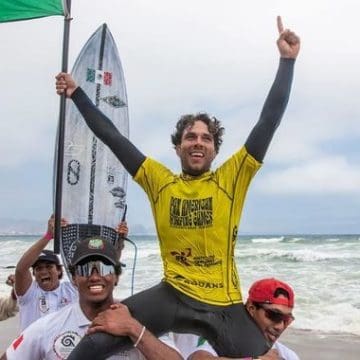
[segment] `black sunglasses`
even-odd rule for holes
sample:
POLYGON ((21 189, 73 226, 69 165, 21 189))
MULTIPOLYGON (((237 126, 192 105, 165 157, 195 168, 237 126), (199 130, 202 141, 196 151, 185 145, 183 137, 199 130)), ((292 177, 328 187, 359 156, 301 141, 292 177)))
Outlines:
POLYGON ((287 325, 291 323, 291 322, 295 320, 295 317, 291 314, 285 314, 279 311, 267 307, 262 304, 257 304, 257 307, 263 309, 267 318, 272 321, 276 323, 284 322, 287 325))
POLYGON ((100 260, 95 260, 97 261, 90 261, 76 265, 75 266, 75 273, 80 276, 86 277, 90 277, 92 274, 94 268, 96 269, 98 274, 101 276, 105 276, 113 274, 115 274, 115 269, 114 265, 110 264, 106 264, 106 263, 100 260))

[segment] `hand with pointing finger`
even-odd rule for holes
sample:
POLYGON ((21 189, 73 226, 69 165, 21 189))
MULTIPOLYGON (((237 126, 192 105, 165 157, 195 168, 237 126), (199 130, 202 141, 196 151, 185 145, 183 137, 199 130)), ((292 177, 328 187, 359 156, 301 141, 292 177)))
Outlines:
POLYGON ((288 29, 284 29, 281 17, 279 15, 277 18, 277 25, 279 33, 279 37, 277 41, 277 45, 282 58, 287 58, 296 59, 300 49, 300 38, 292 31, 288 29))

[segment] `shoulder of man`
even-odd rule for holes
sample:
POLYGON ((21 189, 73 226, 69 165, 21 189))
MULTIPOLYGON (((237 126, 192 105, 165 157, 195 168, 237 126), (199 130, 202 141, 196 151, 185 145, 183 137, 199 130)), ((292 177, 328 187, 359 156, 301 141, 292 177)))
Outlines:
POLYGON ((42 334, 47 331, 45 325, 47 322, 46 316, 32 323, 15 339, 13 341, 6 351, 7 358, 8 360, 17 359, 25 359, 23 360, 31 359, 31 356, 37 356, 41 350, 42 334))
POLYGON ((22 295, 17 295, 15 291, 19 305, 23 305, 27 303, 31 303, 32 304, 34 300, 34 298, 36 298, 38 293, 39 293, 42 291, 40 287, 36 281, 34 279, 31 284, 24 294, 22 295))

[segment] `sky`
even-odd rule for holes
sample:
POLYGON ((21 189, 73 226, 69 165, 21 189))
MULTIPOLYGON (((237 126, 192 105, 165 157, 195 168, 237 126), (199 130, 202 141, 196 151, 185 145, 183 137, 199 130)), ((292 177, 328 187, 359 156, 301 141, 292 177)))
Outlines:
MULTIPOLYGON (((339 234, 360 233, 360 104, 358 100, 360 86, 359 3, 351 0, 335 1, 328 0, 260 1, 245 2, 236 0, 166 0, 73 0, 69 61, 70 70, 80 50, 90 36, 102 23, 106 22, 118 46, 127 86, 130 120, 130 139, 146 154, 162 162, 176 172, 180 171, 179 161, 171 145, 170 136, 177 120, 182 114, 206 111, 221 120, 225 128, 224 142, 212 168, 218 166, 244 143, 252 127, 256 122, 277 70, 279 55, 276 45, 277 33, 276 16, 281 14, 285 26, 301 36, 301 49, 296 64, 292 90, 287 110, 266 156, 264 164, 251 185, 243 212, 239 233, 244 234, 339 234)), ((59 110, 59 98, 55 92, 55 75, 60 71, 63 24, 61 16, 0 25, 1 63, 0 116, 0 218, 41 221, 45 223, 52 210, 52 189, 54 142, 59 110)), ((148 201, 142 190, 130 179, 128 187, 128 219, 130 231, 142 228, 154 233, 154 225, 148 201)))

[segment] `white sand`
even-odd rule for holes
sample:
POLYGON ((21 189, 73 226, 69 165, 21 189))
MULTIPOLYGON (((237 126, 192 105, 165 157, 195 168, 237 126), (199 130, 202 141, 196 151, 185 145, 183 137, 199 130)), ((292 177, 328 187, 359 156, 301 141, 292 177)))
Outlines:
POLYGON ((325 333, 320 331, 291 329, 290 327, 282 336, 280 341, 296 352, 301 360, 360 360, 360 336, 350 334, 338 333, 325 333))
POLYGON ((0 321, 0 354, 2 354, 16 337, 18 336, 19 322, 18 314, 17 316, 9 318, 9 319, 2 321, 0 321))

